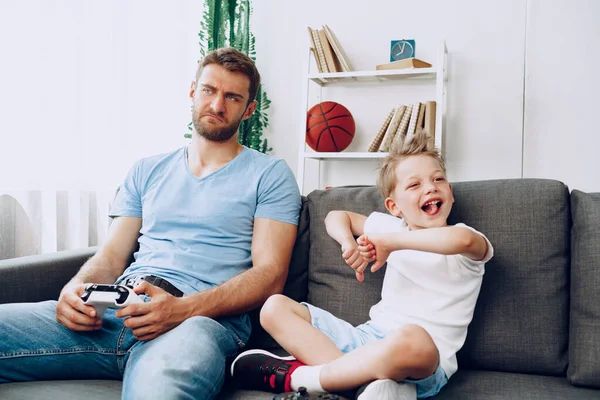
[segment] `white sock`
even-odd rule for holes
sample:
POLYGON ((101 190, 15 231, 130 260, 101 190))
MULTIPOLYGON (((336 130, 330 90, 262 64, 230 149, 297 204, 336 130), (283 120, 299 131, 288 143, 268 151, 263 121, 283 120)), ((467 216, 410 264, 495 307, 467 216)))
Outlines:
POLYGON ((320 383, 320 372, 323 366, 322 364, 317 366, 301 366, 295 369, 291 376, 290 387, 291 385, 292 390, 297 391, 301 387, 305 387, 309 393, 320 393, 325 392, 320 383))

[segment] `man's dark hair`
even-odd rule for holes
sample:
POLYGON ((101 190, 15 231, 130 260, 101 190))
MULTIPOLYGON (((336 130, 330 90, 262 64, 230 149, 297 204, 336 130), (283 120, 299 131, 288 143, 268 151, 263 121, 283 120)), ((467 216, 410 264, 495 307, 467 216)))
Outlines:
POLYGON ((260 75, 253 60, 241 51, 231 47, 227 47, 214 50, 206 55, 199 63, 196 73, 196 82, 197 82, 205 66, 211 64, 216 64, 226 69, 231 72, 238 72, 247 76, 250 82, 249 89, 249 98, 247 104, 255 100, 258 88, 260 85, 260 75))

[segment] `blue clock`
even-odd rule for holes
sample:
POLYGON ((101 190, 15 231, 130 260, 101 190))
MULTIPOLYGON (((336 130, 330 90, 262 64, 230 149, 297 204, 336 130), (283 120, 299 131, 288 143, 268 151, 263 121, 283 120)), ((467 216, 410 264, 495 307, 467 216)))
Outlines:
POLYGON ((390 62, 396 61, 404 59, 411 58, 415 57, 415 40, 391 40, 390 57, 390 62))

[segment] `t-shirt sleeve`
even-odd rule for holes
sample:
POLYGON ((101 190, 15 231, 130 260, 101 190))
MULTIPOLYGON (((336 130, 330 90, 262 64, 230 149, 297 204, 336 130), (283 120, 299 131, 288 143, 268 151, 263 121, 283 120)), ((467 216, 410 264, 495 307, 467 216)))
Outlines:
POLYGON ((379 212, 372 212, 367 218, 365 222, 364 229, 365 234, 376 234, 380 233, 401 232, 407 229, 406 223, 400 218, 395 217, 391 215, 379 212))
POLYGON ((301 206, 301 196, 294 176, 288 165, 282 160, 277 160, 260 181, 255 218, 265 218, 297 225, 301 206))
POLYGON ((140 160, 129 171, 122 186, 118 190, 116 197, 110 209, 109 216, 111 218, 123 216, 142 218, 141 183, 141 172, 142 164, 140 160))
POLYGON ((457 226, 464 227, 474 232, 484 238, 486 242, 487 246, 486 253, 482 260, 476 261, 469 258, 461 255, 457 255, 460 259, 460 263, 471 270, 475 271, 479 271, 483 269, 484 265, 493 257, 494 251, 493 247, 491 243, 485 235, 473 228, 462 223, 454 225, 457 226))

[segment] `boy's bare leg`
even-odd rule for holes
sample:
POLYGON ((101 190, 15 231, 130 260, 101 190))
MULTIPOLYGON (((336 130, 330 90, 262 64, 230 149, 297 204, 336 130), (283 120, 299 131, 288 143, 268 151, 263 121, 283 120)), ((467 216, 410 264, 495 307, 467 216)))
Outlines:
POLYGON ((380 340, 372 342, 360 347, 349 353, 344 355, 327 336, 316 329, 311 323, 311 316, 307 307, 282 295, 274 295, 269 298, 261 311, 261 324, 270 335, 288 352, 306 365, 323 365, 320 375, 321 386, 328 391, 340 391, 352 389, 378 379, 389 379, 400 381, 408 377, 415 379, 423 379, 433 374, 439 363, 438 349, 428 333, 422 328, 416 325, 408 325, 380 340))
POLYGON ((401 381, 408 377, 412 379, 423 379, 433 374, 438 366, 439 360, 438 350, 428 333, 421 327, 414 325, 408 325, 389 335, 384 339, 372 342, 358 348, 351 352, 324 365, 320 374, 320 384, 326 391, 341 391, 351 389, 377 379, 391 379, 395 381, 401 381))
POLYGON ((310 313, 307 307, 282 295, 272 295, 265 303, 261 309, 260 320, 262 326, 281 346, 298 360, 307 365, 319 365, 327 363, 344 355, 329 338, 312 325, 310 313))

